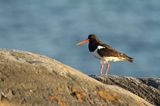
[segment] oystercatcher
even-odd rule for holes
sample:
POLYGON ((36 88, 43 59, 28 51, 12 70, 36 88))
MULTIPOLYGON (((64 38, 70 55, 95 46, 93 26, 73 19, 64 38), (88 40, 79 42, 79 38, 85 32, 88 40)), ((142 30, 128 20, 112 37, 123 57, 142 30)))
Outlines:
POLYGON ((88 47, 89 51, 96 57, 99 59, 100 59, 100 65, 101 63, 99 74, 99 76, 102 76, 103 65, 106 64, 106 69, 104 73, 104 77, 107 77, 108 75, 108 70, 110 65, 109 62, 112 61, 114 62, 119 61, 126 61, 133 62, 133 58, 126 55, 126 54, 119 52, 111 47, 111 46, 106 44, 102 42, 97 38, 95 34, 92 34, 88 35, 88 38, 76 44, 79 45, 80 45, 84 43, 89 42, 88 47))

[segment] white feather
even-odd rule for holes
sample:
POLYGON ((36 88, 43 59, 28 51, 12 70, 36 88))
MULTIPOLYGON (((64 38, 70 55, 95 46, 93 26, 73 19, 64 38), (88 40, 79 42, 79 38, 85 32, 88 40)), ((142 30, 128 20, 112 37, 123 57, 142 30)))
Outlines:
POLYGON ((125 58, 115 57, 105 57, 105 59, 104 57, 105 61, 113 61, 114 62, 119 61, 123 61, 124 59, 125 58))
POLYGON ((99 50, 106 47, 102 46, 98 46, 97 49, 99 49, 99 50))

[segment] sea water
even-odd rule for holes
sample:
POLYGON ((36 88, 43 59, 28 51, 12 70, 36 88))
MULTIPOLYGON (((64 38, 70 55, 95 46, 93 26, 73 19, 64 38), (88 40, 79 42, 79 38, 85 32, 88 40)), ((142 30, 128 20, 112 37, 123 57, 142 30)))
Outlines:
POLYGON ((87 74, 98 74, 100 65, 98 60, 91 55, 88 51, 88 43, 77 47, 76 43, 86 38, 87 38, 88 34, 94 33, 100 39, 114 48, 134 58, 134 63, 124 62, 111 63, 109 71, 109 74, 114 75, 132 76, 155 77, 160 77, 160 0, 0 0, 0 48, 10 48, 34 52, 49 56, 49 57, 54 58, 64 63, 82 71, 87 74))

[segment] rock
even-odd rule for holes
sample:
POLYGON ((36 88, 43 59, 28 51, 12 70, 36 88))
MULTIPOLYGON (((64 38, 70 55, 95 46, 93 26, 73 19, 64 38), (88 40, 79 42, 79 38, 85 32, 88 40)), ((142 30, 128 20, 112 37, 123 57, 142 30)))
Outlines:
POLYGON ((160 90, 160 78, 137 78, 140 80, 145 84, 149 86, 151 86, 159 90, 160 90))
POLYGON ((10 90, 9 94, 10 98, 6 99, 5 98, 1 100, 0 104, 5 105, 5 103, 15 104, 20 106, 23 105, 27 106, 31 105, 46 106, 90 106, 104 105, 105 106, 123 106, 127 105, 132 106, 151 106, 153 105, 140 97, 122 88, 115 85, 108 85, 100 82, 82 73, 81 72, 53 59, 37 54, 29 52, 14 50, 4 49, 0 49, 0 79, 4 79, 0 81, 0 91, 4 92, 2 96, 6 95, 5 92, 10 90))
POLYGON ((2 98, 3 97, 7 99, 10 100, 12 99, 14 95, 12 91, 9 89, 10 90, 6 92, 2 92, 1 95, 1 100, 2 98))
POLYGON ((0 89, 0 102, 2 99, 2 91, 0 89))
POLYGON ((130 91, 135 94, 143 98, 147 101, 148 101, 153 104, 157 106, 160 106, 160 88, 159 90, 160 84, 160 78, 143 78, 127 77, 114 76, 112 75, 110 76, 104 80, 103 80, 100 78, 93 75, 89 75, 92 77, 106 84, 115 85, 119 86, 125 89, 130 91))

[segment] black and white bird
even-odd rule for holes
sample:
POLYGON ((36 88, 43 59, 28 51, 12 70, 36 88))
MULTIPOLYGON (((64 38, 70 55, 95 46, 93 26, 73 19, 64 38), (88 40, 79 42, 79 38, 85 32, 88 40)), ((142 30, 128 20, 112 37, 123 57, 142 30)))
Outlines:
POLYGON ((133 58, 126 55, 126 54, 119 52, 111 47, 111 46, 106 44, 102 42, 97 38, 95 34, 92 34, 88 35, 88 38, 78 43, 77 45, 80 45, 84 43, 89 42, 88 47, 89 51, 97 58, 100 59, 100 65, 101 63, 99 74, 99 76, 102 76, 103 65, 106 64, 106 69, 104 73, 104 77, 107 77, 108 75, 108 70, 110 65, 109 62, 111 61, 115 62, 120 61, 126 61, 133 62, 133 58))

